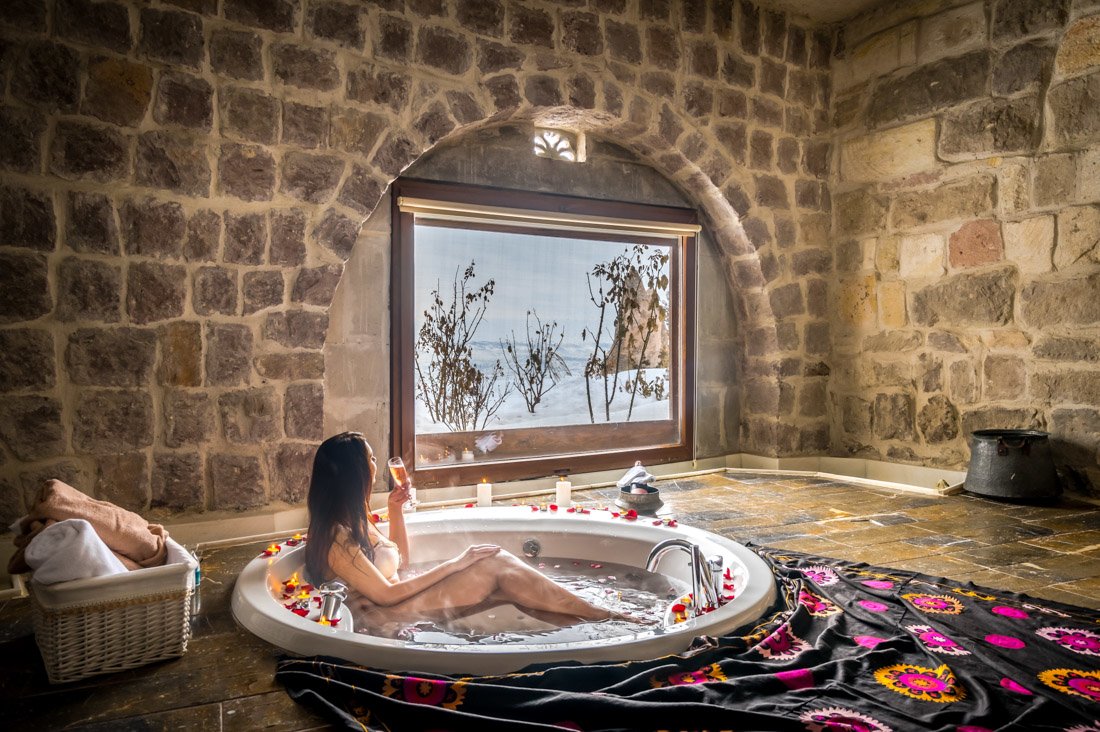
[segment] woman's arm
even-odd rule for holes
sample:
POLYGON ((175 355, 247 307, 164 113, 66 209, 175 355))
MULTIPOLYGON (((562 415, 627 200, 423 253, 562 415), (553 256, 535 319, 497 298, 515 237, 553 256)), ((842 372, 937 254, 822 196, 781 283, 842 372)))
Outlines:
POLYGON ((400 564, 399 569, 406 569, 410 560, 409 542, 406 527, 403 506, 409 499, 409 484, 396 486, 391 491, 387 500, 387 507, 389 519, 388 533, 390 541, 397 545, 400 557, 400 564))
POLYGON ((500 551, 500 547, 493 545, 477 545, 469 547, 464 553, 410 579, 392 582, 385 577, 357 546, 350 546, 347 542, 337 541, 330 548, 328 560, 331 569, 336 576, 348 583, 351 588, 377 605, 386 606, 396 605, 430 587, 443 579, 483 558, 494 555, 500 551))

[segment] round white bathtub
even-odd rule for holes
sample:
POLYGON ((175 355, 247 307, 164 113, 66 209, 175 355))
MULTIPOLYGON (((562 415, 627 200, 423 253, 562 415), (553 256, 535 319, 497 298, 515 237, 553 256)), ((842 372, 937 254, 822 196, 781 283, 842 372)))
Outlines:
MULTIPOLYGON (((305 545, 281 545, 277 554, 254 558, 239 575, 232 599, 232 611, 237 621, 257 636, 281 648, 301 655, 329 655, 367 666, 397 671, 488 674, 511 672, 533 663, 573 660, 583 662, 642 660, 685 651, 695 635, 723 635, 760 617, 775 598, 775 586, 768 566, 742 544, 687 526, 656 525, 646 516, 633 521, 595 510, 588 514, 536 511, 524 506, 426 512, 407 516, 415 562, 440 561, 454 556, 473 543, 495 543, 520 557, 525 540, 535 537, 541 545, 541 556, 614 563, 643 567, 651 549, 665 539, 682 538, 699 545, 705 556, 720 555, 732 581, 735 598, 714 611, 674 625, 643 626, 633 635, 568 643, 424 644, 352 632, 347 614, 335 628, 295 614, 284 607, 284 582, 296 572, 302 573, 305 545)), ((690 567, 686 551, 667 553, 655 570, 690 584, 690 567)))

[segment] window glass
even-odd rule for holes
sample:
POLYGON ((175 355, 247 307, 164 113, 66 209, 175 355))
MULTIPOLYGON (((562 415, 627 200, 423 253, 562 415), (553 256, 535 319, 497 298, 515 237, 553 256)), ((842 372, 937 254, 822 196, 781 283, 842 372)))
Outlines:
MULTIPOLYGON (((691 369, 685 260, 694 239, 688 232, 652 231, 619 218, 617 225, 563 221, 547 212, 546 218, 481 216, 479 212, 402 210, 399 199, 395 242, 400 249, 394 261, 412 269, 394 277, 404 284, 395 307, 395 343, 401 352, 395 360, 395 395, 405 419, 394 420, 398 453, 413 464, 421 486, 475 482, 480 478, 532 477, 594 464, 592 457, 619 454, 605 468, 643 450, 657 460, 683 456, 690 443, 690 414, 683 398, 691 369)), ((497 208, 509 198, 502 191, 490 198, 497 208)), ((643 212, 658 217, 660 209, 643 212)))

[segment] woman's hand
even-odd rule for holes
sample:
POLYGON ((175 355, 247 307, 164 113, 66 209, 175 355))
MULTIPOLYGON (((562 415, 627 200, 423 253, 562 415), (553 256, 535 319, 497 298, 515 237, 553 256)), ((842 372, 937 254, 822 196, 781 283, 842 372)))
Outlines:
POLYGON ((463 553, 451 560, 454 564, 457 571, 473 564, 482 559, 496 555, 501 551, 501 546, 490 544, 480 544, 468 547, 463 553))
POLYGON ((411 481, 401 485, 397 485, 389 492, 387 500, 388 510, 392 518, 393 514, 400 514, 402 510, 402 506, 410 500, 411 481))

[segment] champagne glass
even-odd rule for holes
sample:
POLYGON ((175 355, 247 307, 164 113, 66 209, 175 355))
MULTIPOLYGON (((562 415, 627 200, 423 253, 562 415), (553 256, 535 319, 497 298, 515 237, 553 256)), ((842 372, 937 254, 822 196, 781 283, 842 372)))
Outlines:
POLYGON ((412 485, 405 465, 401 457, 393 457, 388 460, 387 466, 396 485, 407 486, 409 494, 409 500, 406 506, 406 510, 414 509, 418 503, 416 495, 416 489, 412 485))

